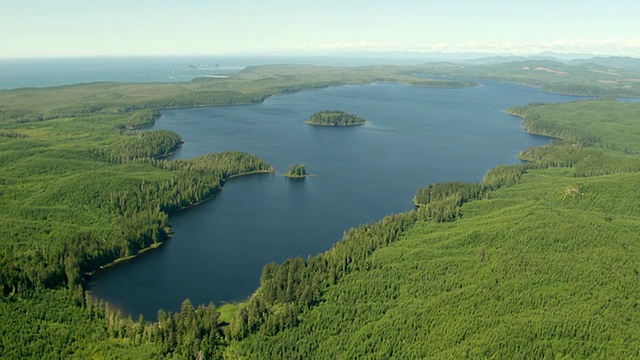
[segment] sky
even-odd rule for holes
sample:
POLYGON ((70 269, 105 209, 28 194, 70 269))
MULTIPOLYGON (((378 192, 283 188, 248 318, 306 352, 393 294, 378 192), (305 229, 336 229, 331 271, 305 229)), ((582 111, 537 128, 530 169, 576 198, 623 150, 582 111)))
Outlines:
POLYGON ((337 54, 371 52, 437 52, 452 53, 463 52, 529 55, 547 51, 609 55, 640 56, 640 0, 581 1, 567 0, 393 0, 207 0, 111 0, 107 1, 77 0, 1 0, 0 5, 0 58, 127 56, 253 54, 337 54))

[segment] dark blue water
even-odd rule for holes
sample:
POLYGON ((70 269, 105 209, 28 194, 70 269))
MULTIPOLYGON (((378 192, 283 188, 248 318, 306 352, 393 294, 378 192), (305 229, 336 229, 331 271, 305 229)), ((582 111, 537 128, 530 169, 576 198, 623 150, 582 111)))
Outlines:
POLYGON ((548 143, 548 139, 524 133, 520 120, 503 112, 507 107, 535 102, 573 101, 574 97, 547 94, 530 87, 486 81, 482 86, 465 89, 422 89, 388 83, 330 88, 272 97, 263 104, 164 111, 155 128, 172 130, 182 135, 185 145, 174 157, 187 158, 218 151, 241 150, 257 154, 281 171, 296 163, 302 163, 313 176, 303 180, 290 180, 280 175, 254 175, 230 180, 219 195, 207 203, 171 216, 176 236, 161 248, 132 261, 120 264, 94 276, 88 285, 94 295, 107 300, 135 317, 142 312, 147 319, 154 319, 158 309, 178 310, 182 301, 188 297, 195 304, 213 301, 217 304, 246 299, 258 286, 261 269, 266 263, 300 255, 304 257, 328 250, 348 228, 380 219, 386 215, 412 209, 412 199, 419 186, 442 181, 479 181, 489 168, 499 164, 519 162, 516 155, 525 148, 548 143), (370 122, 362 126, 340 128, 311 126, 303 123, 314 111, 340 109, 363 117, 370 122))

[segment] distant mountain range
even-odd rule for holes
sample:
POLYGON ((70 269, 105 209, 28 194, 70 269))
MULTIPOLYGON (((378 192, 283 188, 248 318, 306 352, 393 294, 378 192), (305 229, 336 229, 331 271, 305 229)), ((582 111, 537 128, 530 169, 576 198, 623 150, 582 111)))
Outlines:
POLYGON ((636 68, 640 68, 640 59, 636 58, 628 57, 620 57, 616 56, 608 57, 593 57, 589 59, 576 59, 569 62, 569 64, 574 65, 579 65, 589 63, 593 63, 608 67, 629 68, 633 67, 636 68))
POLYGON ((545 52, 537 55, 529 56, 512 56, 510 55, 485 57, 463 61, 466 63, 478 65, 488 65, 512 62, 534 60, 547 60, 559 62, 571 65, 595 64, 606 67, 627 68, 640 68, 640 59, 631 57, 611 56, 595 56, 587 54, 563 54, 559 53, 545 52))
POLYGON ((430 52, 428 53, 416 51, 351 51, 349 52, 336 52, 329 55, 323 55, 329 57, 333 56, 352 59, 375 59, 378 61, 385 59, 395 64, 406 64, 420 62, 426 62, 430 63, 439 62, 443 62, 460 63, 478 65, 491 65, 512 62, 516 62, 536 60, 544 60, 558 62, 570 65, 575 65, 594 64, 606 67, 629 68, 640 68, 640 58, 624 56, 610 56, 598 55, 587 53, 565 53, 548 51, 529 56, 494 53, 495 54, 467 52, 430 52))

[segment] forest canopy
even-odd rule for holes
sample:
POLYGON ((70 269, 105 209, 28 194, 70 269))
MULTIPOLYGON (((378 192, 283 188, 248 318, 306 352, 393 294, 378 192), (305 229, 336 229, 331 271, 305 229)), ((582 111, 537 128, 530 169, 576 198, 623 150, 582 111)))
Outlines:
MULTIPOLYGON (((169 214, 211 198, 231 176, 273 170, 263 159, 243 152, 212 154, 189 160, 166 159, 183 142, 179 135, 168 131, 139 132, 135 129, 152 124, 162 108, 256 103, 271 95, 322 87, 388 81, 418 86, 463 87, 473 83, 417 77, 407 74, 431 72, 429 65, 404 68, 380 67, 346 69, 297 66, 250 67, 230 79, 203 79, 181 84, 118 84, 100 83, 49 88, 0 91, 0 334, 0 357, 8 359, 45 358, 359 358, 366 354, 372 358, 638 358, 640 345, 640 286, 640 214, 639 105, 603 99, 562 104, 534 104, 508 110, 521 118, 529 131, 554 137, 550 145, 528 149, 519 154, 526 164, 498 166, 488 171, 482 182, 425 184, 415 195, 415 210, 351 229, 330 250, 316 256, 266 264, 253 297, 225 312, 213 305, 195 305, 186 299, 177 313, 160 311, 156 322, 123 317, 116 309, 93 298, 84 289, 83 275, 112 261, 165 241, 170 233, 169 214)), ((637 85, 622 82, 637 75, 622 70, 620 83, 600 83, 605 74, 580 67, 552 64, 544 66, 567 72, 568 83, 554 73, 523 70, 523 64, 504 65, 492 73, 481 67, 487 77, 529 83, 557 92, 639 96, 637 85)), ((462 77, 472 70, 442 66, 443 75, 462 77)))
POLYGON ((312 125, 329 126, 341 126, 362 125, 366 123, 366 120, 358 116, 341 111, 335 110, 329 110, 325 111, 320 111, 313 114, 305 123, 312 125))
POLYGON ((310 175, 306 172, 306 168, 305 165, 301 164, 293 164, 284 175, 287 177, 292 178, 304 178, 310 175))

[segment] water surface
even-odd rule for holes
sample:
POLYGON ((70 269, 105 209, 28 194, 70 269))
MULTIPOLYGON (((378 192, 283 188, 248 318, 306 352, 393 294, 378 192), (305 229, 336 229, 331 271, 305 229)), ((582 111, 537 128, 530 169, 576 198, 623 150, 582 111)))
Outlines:
POLYGON ((182 82, 205 76, 227 76, 250 66, 273 64, 306 64, 340 66, 354 66, 380 64, 414 64, 423 63, 425 59, 343 57, 265 56, 224 56, 138 57, 55 58, 7 59, 0 59, 0 90, 30 87, 43 87, 95 82, 129 82, 138 83, 161 82, 182 82))
POLYGON ((121 263, 94 276, 87 285, 94 295, 107 300, 133 316, 143 312, 146 319, 154 319, 159 308, 176 311, 186 297, 196 304, 213 301, 217 304, 245 299, 258 287, 261 268, 268 262, 281 261, 289 257, 314 255, 329 249, 348 228, 378 220, 386 215, 412 209, 412 199, 419 186, 442 181, 479 181, 490 167, 518 162, 516 155, 525 148, 548 143, 548 139, 528 134, 523 130, 520 120, 503 112, 507 107, 535 102, 573 101, 575 97, 547 94, 530 87, 486 81, 481 86, 465 89, 430 89, 409 87, 390 83, 337 87, 271 97, 262 104, 164 111, 154 128, 172 130, 182 135, 185 145, 176 153, 175 158, 189 158, 212 152, 239 150, 255 153, 284 173, 291 164, 302 163, 313 176, 303 180, 292 180, 273 174, 247 176, 230 180, 212 201, 171 216, 175 237, 161 247, 132 261, 121 263), (369 120, 367 125, 338 128, 309 126, 303 122, 315 111, 332 109, 344 110, 369 120))

